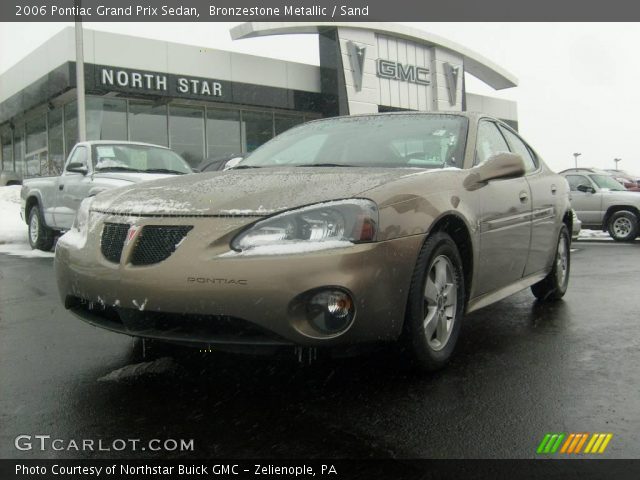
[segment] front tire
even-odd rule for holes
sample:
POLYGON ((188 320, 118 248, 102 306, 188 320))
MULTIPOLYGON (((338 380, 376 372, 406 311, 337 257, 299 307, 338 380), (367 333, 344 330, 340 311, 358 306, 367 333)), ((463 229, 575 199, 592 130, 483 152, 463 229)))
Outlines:
POLYGON ((418 256, 410 288, 405 323, 407 349, 415 365, 426 371, 433 371, 444 367, 451 357, 455 349, 459 335, 465 306, 465 289, 462 262, 457 246, 450 236, 442 232, 438 232, 427 239, 418 256))
POLYGON ((609 234, 615 241, 624 242, 629 242, 634 240, 638 236, 639 226, 637 215, 630 211, 619 211, 611 215, 607 226, 609 234))
POLYGON ((542 301, 553 301, 558 300, 563 297, 566 292, 568 285, 570 270, 570 241, 567 226, 563 225, 559 234, 555 257, 552 270, 545 278, 531 287, 532 292, 536 298, 542 301))
POLYGON ((54 242, 54 234, 53 230, 46 226, 39 205, 37 205, 32 207, 29 213, 28 232, 29 242, 32 249, 37 249, 45 251, 49 251, 52 249, 54 242))

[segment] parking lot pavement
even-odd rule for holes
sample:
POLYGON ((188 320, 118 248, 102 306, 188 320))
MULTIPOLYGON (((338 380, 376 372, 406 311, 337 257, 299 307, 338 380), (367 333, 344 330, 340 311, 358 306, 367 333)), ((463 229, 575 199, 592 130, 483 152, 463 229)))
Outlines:
POLYGON ((579 242, 574 245, 571 283, 564 301, 551 305, 539 305, 528 290, 468 316, 458 352, 450 366, 437 374, 418 375, 405 368, 399 359, 387 351, 305 367, 298 366, 292 357, 258 358, 212 353, 175 354, 175 358, 156 361, 146 374, 142 366, 119 369, 141 361, 130 338, 88 326, 66 312, 57 297, 51 259, 0 256, 0 458, 41 458, 190 456, 245 457, 535 457, 535 449, 546 432, 610 432, 614 434, 604 458, 640 457, 640 397, 639 393, 640 337, 638 326, 640 265, 640 245, 579 242), (135 452, 17 451, 13 441, 19 434, 43 434, 62 439, 102 439, 108 442, 118 438, 194 439, 195 452, 135 452))

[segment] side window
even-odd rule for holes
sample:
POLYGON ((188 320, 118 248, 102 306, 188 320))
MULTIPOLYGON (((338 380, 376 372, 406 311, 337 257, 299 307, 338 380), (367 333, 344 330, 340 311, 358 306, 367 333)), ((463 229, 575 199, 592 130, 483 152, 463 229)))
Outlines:
POLYGON ((581 175, 567 175, 566 178, 569 184, 571 191, 578 191, 577 186, 582 185, 591 186, 591 182, 585 176, 581 175))
POLYGON ((509 148, 504 138, 495 123, 488 121, 481 121, 478 128, 478 132, 476 148, 476 156, 474 165, 478 165, 483 163, 490 157, 501 152, 510 152, 509 148))
POLYGON ((529 149, 525 144, 519 137, 509 130, 500 126, 500 129, 512 148, 513 152, 522 156, 525 164, 525 169, 527 173, 534 171, 537 167, 536 161, 534 159, 529 149))
POLYGON ((72 163, 80 163, 88 167, 88 161, 87 148, 82 146, 78 146, 75 150, 69 160, 67 166, 72 163))

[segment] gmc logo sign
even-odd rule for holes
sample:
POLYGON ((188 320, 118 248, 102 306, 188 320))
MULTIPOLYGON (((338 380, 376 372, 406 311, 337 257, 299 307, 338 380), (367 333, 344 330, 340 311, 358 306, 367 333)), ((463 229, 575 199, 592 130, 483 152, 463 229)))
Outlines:
POLYGON ((377 76, 383 78, 409 82, 424 85, 430 85, 430 78, 429 80, 430 71, 428 68, 415 66, 416 65, 405 65, 401 63, 382 59, 378 59, 376 63, 377 76))

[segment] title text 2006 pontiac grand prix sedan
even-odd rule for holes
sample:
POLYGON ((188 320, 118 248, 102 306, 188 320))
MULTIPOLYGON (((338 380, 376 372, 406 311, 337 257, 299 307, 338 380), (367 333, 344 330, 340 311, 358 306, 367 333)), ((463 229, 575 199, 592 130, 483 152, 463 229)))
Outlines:
POLYGON ((73 228, 57 244, 55 263, 60 294, 67 308, 91 324, 128 335, 202 346, 289 346, 297 349, 334 348, 398 340, 417 365, 427 370, 442 367, 454 352, 464 315, 530 286, 538 300, 558 300, 567 290, 570 263, 569 244, 572 218, 566 181, 551 171, 512 128, 494 119, 474 114, 396 113, 320 120, 296 127, 266 143, 231 170, 160 180, 106 192, 83 202, 73 228))

